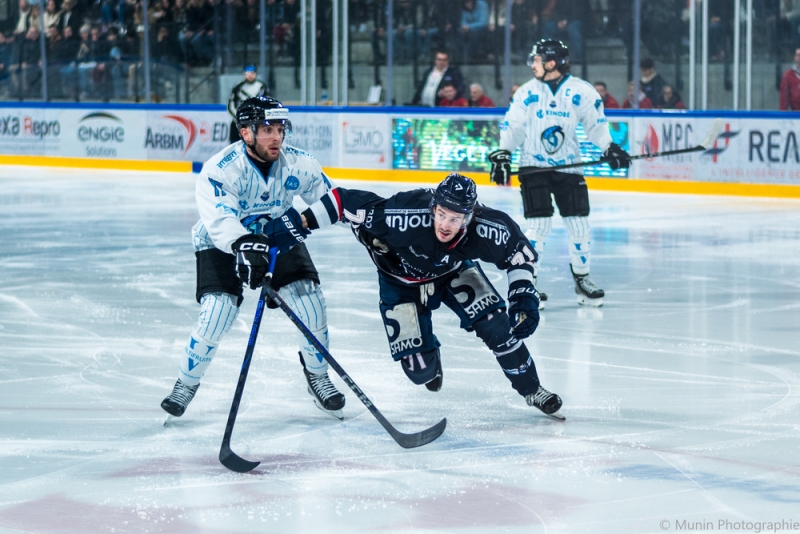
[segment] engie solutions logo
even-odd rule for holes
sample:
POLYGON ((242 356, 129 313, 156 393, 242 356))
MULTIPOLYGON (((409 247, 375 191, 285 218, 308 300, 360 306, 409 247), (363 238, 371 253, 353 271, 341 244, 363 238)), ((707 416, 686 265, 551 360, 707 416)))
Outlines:
POLYGON ((106 112, 92 112, 80 119, 76 135, 79 141, 86 143, 85 150, 85 155, 89 157, 117 157, 117 146, 125 141, 124 121, 116 115, 106 112))

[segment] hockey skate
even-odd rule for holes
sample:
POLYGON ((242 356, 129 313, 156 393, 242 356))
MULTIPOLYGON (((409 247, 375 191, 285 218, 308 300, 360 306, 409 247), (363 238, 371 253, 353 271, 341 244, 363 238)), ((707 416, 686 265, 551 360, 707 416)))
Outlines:
POLYGON ((577 300, 580 305, 585 305, 595 307, 599 307, 603 305, 604 290, 601 289, 596 286, 589 277, 588 274, 584 275, 576 275, 572 269, 572 265, 569 266, 571 270, 575 284, 575 292, 577 296, 577 300))
POLYGON ((541 386, 538 389, 535 393, 528 394, 525 398, 528 405, 538 408, 546 415, 560 421, 565 421, 565 417, 558 411, 562 405, 562 401, 558 395, 548 391, 541 386))
POLYGON ((176 382, 170 395, 163 400, 161 404, 162 409, 169 414, 164 423, 165 425, 169 421, 170 417, 179 417, 183 415, 188 405, 192 400, 196 393, 200 384, 189 386, 183 383, 179 378, 176 382))
POLYGON ((537 278, 535 275, 533 278, 533 283, 539 295, 539 306, 538 308, 540 311, 545 309, 545 303, 548 298, 546 293, 539 291, 537 283, 537 278))
POLYGON ((440 359, 437 363, 436 373, 433 379, 425 383, 425 387, 432 392, 437 392, 441 389, 443 381, 443 375, 441 363, 440 359))
POLYGON ((308 392, 312 397, 316 406, 324 412, 329 414, 338 419, 343 420, 343 414, 342 409, 345 405, 346 400, 344 395, 338 391, 331 381, 327 372, 319 375, 311 373, 306 370, 302 354, 299 353, 304 374, 307 381, 307 388, 308 392))

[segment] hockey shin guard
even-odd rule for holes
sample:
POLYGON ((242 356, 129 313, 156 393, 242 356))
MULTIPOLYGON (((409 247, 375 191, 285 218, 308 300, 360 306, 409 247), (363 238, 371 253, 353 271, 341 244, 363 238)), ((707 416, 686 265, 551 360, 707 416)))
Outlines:
POLYGON ((534 392, 539 388, 539 382, 538 375, 533 361, 524 343, 510 334, 509 316, 504 312, 490 314, 484 319, 479 320, 473 327, 478 336, 493 352, 498 362, 512 386, 520 395, 524 396, 534 392))
MULTIPOLYGON (((552 217, 536 217, 528 219, 528 228, 525 232, 525 236, 527 237, 537 253, 538 258, 534 265, 535 270, 538 271, 538 266, 544 251, 546 240, 551 230, 552 224, 552 217)), ((534 275, 539 274, 535 271, 534 275)))
POLYGON ((569 236, 570 259, 573 273, 577 275, 587 275, 590 271, 590 259, 591 251, 590 228, 587 216, 572 216, 570 217, 564 217, 563 220, 569 236))
MULTIPOLYGON (((291 309, 326 349, 329 347, 326 308, 324 296, 319 285, 310 280, 299 280, 280 288, 279 293, 291 309)), ((301 336, 299 347, 302 355, 306 370, 313 374, 325 374, 328 369, 328 363, 324 358, 305 337, 301 336)))
POLYGON ((184 357, 181 362, 179 376, 186 385, 194 385, 198 384, 212 361, 221 340, 230 329, 238 314, 239 309, 236 305, 237 297, 223 293, 205 294, 201 299, 201 309, 197 323, 184 349, 184 357))

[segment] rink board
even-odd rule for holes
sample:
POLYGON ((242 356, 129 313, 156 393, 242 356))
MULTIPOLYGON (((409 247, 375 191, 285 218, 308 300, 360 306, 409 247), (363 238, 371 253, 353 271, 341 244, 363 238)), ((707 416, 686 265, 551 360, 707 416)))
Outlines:
MULTIPOLYGON (((783 197, 800 198, 800 118, 794 114, 763 112, 621 112, 616 110, 607 112, 613 140, 635 155, 694 147, 706 136, 715 118, 723 118, 724 128, 708 151, 636 161, 629 170, 612 171, 606 164, 583 169, 592 188, 601 190, 783 197)), ((202 162, 227 146, 231 119, 222 106, 203 105, 167 106, 56 104, 4 103, 0 109, 0 164, 144 171, 199 172, 202 162)), ((482 184, 489 184, 487 156, 497 145, 504 109, 448 110, 418 108, 305 108, 291 109, 293 132, 289 143, 313 154, 333 178, 396 182, 436 183, 449 172, 460 171, 482 184)), ((583 160, 599 159, 601 151, 587 140, 579 128, 583 160)), ((569 162, 546 159, 548 166, 569 162)), ((519 161, 519 150, 511 157, 515 166, 519 161)))

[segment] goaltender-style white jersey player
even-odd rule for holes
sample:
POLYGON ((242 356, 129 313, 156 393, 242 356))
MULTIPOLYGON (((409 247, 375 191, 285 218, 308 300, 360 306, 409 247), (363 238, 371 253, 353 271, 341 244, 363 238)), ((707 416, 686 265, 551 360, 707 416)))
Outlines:
MULTIPOLYGON (((306 152, 283 144, 285 135, 291 131, 288 110, 278 101, 269 97, 254 97, 244 101, 237 110, 237 122, 243 140, 228 146, 205 163, 196 183, 196 196, 200 219, 192 230, 197 262, 197 282, 196 297, 201 306, 199 317, 183 352, 177 381, 172 392, 160 405, 172 416, 181 416, 194 396, 223 336, 229 331, 238 314, 245 283, 253 290, 265 283, 270 264, 260 252, 274 246, 281 250, 276 260, 270 285, 283 296, 293 310, 323 344, 328 343, 326 309, 318 274, 304 243, 288 248, 303 239, 302 218, 292 207, 293 198, 298 195, 309 205, 330 192, 333 185, 323 172, 318 161, 306 152), (288 229, 294 235, 290 243, 282 241, 288 229)), ((346 398, 332 384, 327 373, 328 363, 303 336, 300 346, 300 357, 307 383, 307 388, 317 406, 340 419, 346 398)))

